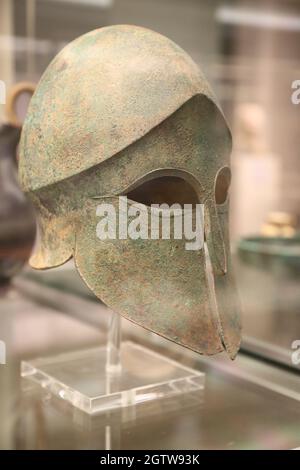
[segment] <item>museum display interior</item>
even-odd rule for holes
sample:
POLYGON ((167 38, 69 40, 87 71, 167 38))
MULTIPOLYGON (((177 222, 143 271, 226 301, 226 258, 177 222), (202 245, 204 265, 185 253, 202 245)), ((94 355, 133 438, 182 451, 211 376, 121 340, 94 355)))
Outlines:
POLYGON ((300 79, 300 2, 296 0, 183 0, 1 0, 0 5, 0 238, 0 449, 279 449, 300 449, 300 161, 299 157, 300 79), (219 101, 233 136, 233 147, 231 156, 230 229, 232 261, 242 307, 242 339, 240 351, 233 362, 225 352, 212 356, 200 355, 122 318, 102 303, 82 281, 72 259, 63 265, 49 270, 33 270, 28 263, 35 237, 35 210, 20 189, 17 173, 20 134, 32 94, 49 63, 70 41, 90 31, 110 25, 138 25, 163 34, 182 47, 201 68, 219 101), (120 381, 107 379, 108 369, 123 365, 126 372, 120 381))

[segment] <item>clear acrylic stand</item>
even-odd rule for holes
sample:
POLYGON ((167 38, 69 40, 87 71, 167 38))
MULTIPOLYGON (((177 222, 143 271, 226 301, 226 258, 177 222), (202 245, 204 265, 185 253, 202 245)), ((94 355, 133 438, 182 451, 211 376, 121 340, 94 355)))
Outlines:
POLYGON ((129 341, 121 342, 121 317, 113 312, 108 333, 108 340, 105 346, 42 358, 22 362, 21 372, 22 376, 34 381, 58 397, 69 402, 75 407, 90 414, 98 413, 180 394, 204 389, 205 374, 199 371, 188 368, 170 359, 147 348, 129 341))

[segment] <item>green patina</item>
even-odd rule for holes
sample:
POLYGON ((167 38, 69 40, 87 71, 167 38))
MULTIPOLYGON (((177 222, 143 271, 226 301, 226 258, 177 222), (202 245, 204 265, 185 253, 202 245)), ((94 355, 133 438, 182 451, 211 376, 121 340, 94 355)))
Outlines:
POLYGON ((203 354, 214 354, 226 349, 232 359, 239 348, 241 332, 238 303, 230 259, 228 233, 228 201, 217 205, 215 197, 216 187, 221 179, 221 188, 228 189, 229 181, 223 169, 229 167, 231 137, 227 124, 203 75, 187 54, 170 40, 149 30, 132 26, 113 26, 94 31, 77 39, 64 48, 52 62, 44 74, 32 99, 22 134, 19 173, 22 186, 34 203, 38 214, 40 230, 40 245, 31 258, 31 265, 40 270, 60 265, 73 256, 80 275, 93 292, 110 307, 130 320, 175 342, 203 354), (145 211, 149 212, 148 202, 156 198, 204 203, 205 207, 205 234, 212 267, 213 288, 209 279, 207 261, 204 250, 190 251, 185 250, 185 240, 98 240, 95 234, 98 219, 96 213, 97 204, 109 201, 118 210, 118 196, 126 194, 133 200, 137 194, 142 200, 145 211), (167 188, 162 195, 157 182, 163 178, 167 188), (218 308, 213 307, 212 294, 218 308))

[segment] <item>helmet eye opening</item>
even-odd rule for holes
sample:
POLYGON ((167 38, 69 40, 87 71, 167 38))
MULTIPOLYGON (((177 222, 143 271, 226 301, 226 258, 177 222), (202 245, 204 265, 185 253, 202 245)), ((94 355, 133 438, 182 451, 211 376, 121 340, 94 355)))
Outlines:
POLYGON ((185 204, 191 204, 193 205, 199 203, 199 199, 195 190, 185 179, 177 176, 162 176, 146 181, 137 186, 132 190, 126 193, 126 196, 130 199, 136 202, 141 203, 147 206, 151 206, 153 204, 166 204, 170 205, 177 204, 181 206, 185 204))
POLYGON ((229 191, 231 180, 231 172, 229 168, 230 167, 222 167, 218 172, 215 179, 215 185, 214 189, 215 199, 216 204, 219 205, 225 204, 228 200, 229 191))

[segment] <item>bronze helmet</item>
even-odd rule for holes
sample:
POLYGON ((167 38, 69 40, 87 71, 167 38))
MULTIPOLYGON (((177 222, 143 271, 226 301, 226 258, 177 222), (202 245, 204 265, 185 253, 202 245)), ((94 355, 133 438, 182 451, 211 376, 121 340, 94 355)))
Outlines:
POLYGON ((241 331, 238 300, 231 265, 228 234, 228 191, 230 180, 231 135, 226 121, 204 76, 189 56, 176 44, 162 35, 141 27, 122 25, 102 28, 85 34, 69 44, 56 56, 42 77, 31 102, 22 133, 19 171, 21 184, 35 206, 39 221, 38 241, 30 262, 34 268, 45 269, 63 264, 72 257, 83 280, 102 301, 126 318, 168 339, 203 354, 213 354, 226 350, 233 359, 239 348, 241 331), (148 202, 179 197, 182 202, 198 202, 204 206, 206 248, 195 251, 185 250, 185 239, 109 239, 98 241, 95 228, 98 222, 97 209, 100 202, 112 205, 120 218, 118 200, 126 194, 130 206, 137 198, 142 212, 152 213, 148 202), (146 188, 145 197, 141 197, 143 184, 146 188))

